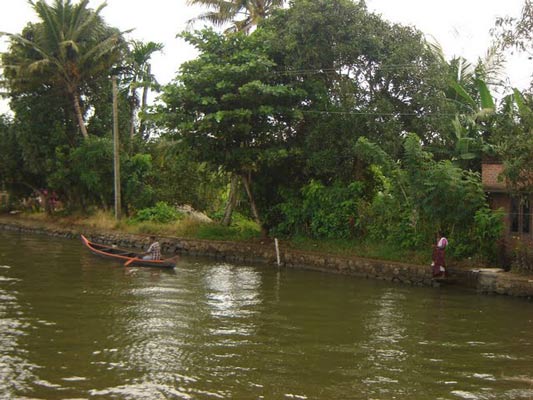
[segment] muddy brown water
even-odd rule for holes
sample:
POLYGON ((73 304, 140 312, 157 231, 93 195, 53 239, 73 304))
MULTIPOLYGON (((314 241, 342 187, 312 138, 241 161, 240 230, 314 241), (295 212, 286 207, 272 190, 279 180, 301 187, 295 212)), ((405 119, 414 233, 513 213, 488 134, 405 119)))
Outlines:
POLYGON ((485 296, 452 288, 419 288, 310 271, 279 269, 270 266, 234 265, 206 259, 183 258, 174 271, 123 267, 113 262, 94 257, 76 240, 51 238, 39 235, 0 232, 0 398, 7 399, 425 399, 533 399, 533 303, 519 299, 485 296))

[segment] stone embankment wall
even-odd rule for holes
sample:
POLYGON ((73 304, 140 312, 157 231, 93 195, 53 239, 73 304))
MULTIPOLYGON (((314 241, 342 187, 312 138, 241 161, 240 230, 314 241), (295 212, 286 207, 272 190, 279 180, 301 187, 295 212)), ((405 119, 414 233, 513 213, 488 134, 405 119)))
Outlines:
MULTIPOLYGON (((437 286, 441 284, 432 279, 430 267, 389 261, 351 257, 345 257, 319 253, 297 251, 280 247, 280 267, 299 268, 337 273, 364 278, 382 280, 420 286, 437 286)), ((216 259, 239 263, 257 263, 277 266, 277 257, 273 243, 255 243, 197 240, 169 237, 159 237, 163 254, 170 256, 176 254, 195 256, 206 256, 216 259)), ((490 294, 501 294, 533 298, 533 277, 528 278, 496 269, 461 269, 461 268, 448 267, 449 278, 445 283, 475 289, 480 292, 490 294)), ((149 243, 148 235, 135 235, 115 232, 85 231, 85 235, 91 240, 99 243, 116 245, 120 247, 135 249, 146 249, 149 243)), ((37 226, 29 221, 0 219, 0 229, 43 234, 60 237, 76 238, 81 233, 73 227, 63 227, 37 226)))

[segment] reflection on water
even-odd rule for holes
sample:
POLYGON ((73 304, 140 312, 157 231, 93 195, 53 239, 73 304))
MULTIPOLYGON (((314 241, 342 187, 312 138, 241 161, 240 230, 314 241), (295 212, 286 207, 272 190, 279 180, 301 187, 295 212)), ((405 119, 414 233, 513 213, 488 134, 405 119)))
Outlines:
POLYGON ((26 355, 24 349, 20 348, 18 342, 22 336, 28 335, 29 323, 27 323, 24 315, 18 302, 16 289, 12 286, 20 279, 4 276, 11 267, 6 265, 0 266, 0 393, 7 397, 15 397, 15 394, 29 390, 29 385, 35 378, 32 371, 36 366, 29 363, 25 357, 26 355))
POLYGON ((305 271, 293 271, 267 267, 241 266, 185 258, 174 271, 124 267, 92 256, 76 241, 0 233, 0 398, 64 399, 69 398, 115 399, 403 399, 528 399, 533 397, 533 303, 520 300, 479 296, 474 293, 440 289, 415 288, 305 271))
POLYGON ((206 305, 210 314, 217 322, 217 326, 210 331, 213 336, 223 336, 228 335, 249 336, 253 335, 255 329, 254 322, 254 316, 257 312, 257 308, 261 303, 259 296, 260 277, 259 272, 248 267, 238 267, 224 264, 215 266, 205 275, 206 291, 206 305))
POLYGON ((402 342, 406 337, 405 317, 402 312, 401 303, 405 296, 396 289, 391 288, 381 292, 375 303, 375 307, 369 315, 365 325, 367 332, 368 342, 363 344, 363 348, 365 348, 370 370, 374 376, 370 375, 362 381, 367 387, 367 395, 372 396, 379 396, 390 391, 389 387, 398 386, 400 377, 405 375, 405 362, 408 356, 405 346, 402 342))

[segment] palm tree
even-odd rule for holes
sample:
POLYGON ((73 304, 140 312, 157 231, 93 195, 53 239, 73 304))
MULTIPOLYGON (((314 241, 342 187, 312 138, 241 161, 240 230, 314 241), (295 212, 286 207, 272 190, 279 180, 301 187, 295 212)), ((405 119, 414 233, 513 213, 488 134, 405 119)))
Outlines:
POLYGON ((106 4, 102 4, 94 11, 88 8, 89 0, 82 0, 77 4, 72 4, 70 0, 55 0, 51 7, 45 0, 33 1, 29 0, 41 21, 26 28, 23 34, 1 33, 11 38, 11 53, 3 55, 3 65, 11 89, 20 88, 27 84, 44 85, 61 88, 69 99, 79 128, 84 138, 88 138, 82 105, 83 87, 89 81, 102 74, 107 74, 121 55, 120 47, 122 40, 122 35, 118 30, 109 28, 103 21, 99 14, 106 4))
MULTIPOLYGON (((129 88, 129 92, 128 96, 131 108, 130 135, 133 139, 135 128, 135 116, 137 108, 140 106, 141 112, 145 110, 147 102, 148 93, 151 88, 158 87, 157 81, 151 72, 151 68, 150 59, 153 54, 163 49, 163 44, 159 43, 151 42, 144 43, 139 41, 132 41, 130 50, 127 59, 127 65, 125 73, 129 88), (137 88, 142 88, 142 93, 140 101, 137 95, 137 88)), ((139 131, 143 135, 144 133, 144 124, 141 117, 139 131)))
POLYGON ((208 21, 217 26, 221 26, 230 23, 234 24, 227 31, 249 32, 253 26, 257 26, 259 22, 269 16, 274 9, 282 7, 285 3, 285 0, 188 0, 188 5, 199 5, 208 6, 211 10, 192 20, 208 21))

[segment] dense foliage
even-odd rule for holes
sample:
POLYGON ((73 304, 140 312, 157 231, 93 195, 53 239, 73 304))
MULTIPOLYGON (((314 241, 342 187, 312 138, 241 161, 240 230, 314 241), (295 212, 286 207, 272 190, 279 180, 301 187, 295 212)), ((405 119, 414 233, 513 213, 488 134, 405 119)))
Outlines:
MULTIPOLYGON (((482 156, 500 157, 505 163, 507 177, 517 191, 530 191, 533 154, 531 100, 529 94, 516 91, 499 102, 491 96, 489 68, 480 63, 469 71, 462 59, 447 60, 416 29, 391 23, 368 11, 364 3, 347 0, 295 0, 283 9, 283 1, 270 1, 268 10, 256 9, 257 2, 190 1, 214 7, 200 18, 234 25, 225 34, 208 29, 180 35, 197 49, 198 57, 182 65, 174 81, 164 87, 156 107, 146 108, 147 89, 158 87, 150 71, 150 56, 162 47, 156 43, 127 42, 123 35, 100 18, 101 8, 89 10, 87 0, 76 3, 58 0, 51 7, 41 0, 34 4, 40 11, 62 16, 27 25, 20 35, 10 34, 11 46, 1 57, 13 116, 0 118, 0 145, 5 156, 0 159, 0 186, 21 200, 35 193, 57 196, 67 210, 111 209, 113 205, 113 155, 110 74, 119 74, 119 119, 123 209, 138 221, 167 222, 176 219, 174 204, 188 204, 211 215, 222 216, 231 177, 238 192, 236 223, 247 238, 256 225, 245 221, 253 218, 264 230, 280 236, 366 241, 409 249, 429 247, 438 228, 447 232, 451 250, 457 257, 478 256, 495 258, 493 243, 502 235, 502 216, 488 209, 479 176, 482 156), (64 43, 49 33, 63 29, 60 21, 71 21, 75 35, 64 43), (244 19, 234 19, 241 10, 245 10, 244 19)), ((506 43, 524 35, 506 30, 506 43)))

